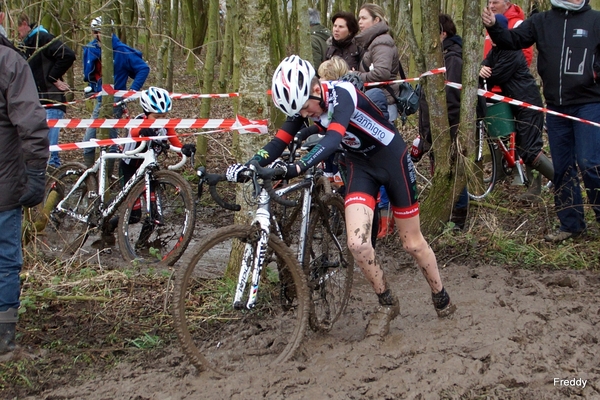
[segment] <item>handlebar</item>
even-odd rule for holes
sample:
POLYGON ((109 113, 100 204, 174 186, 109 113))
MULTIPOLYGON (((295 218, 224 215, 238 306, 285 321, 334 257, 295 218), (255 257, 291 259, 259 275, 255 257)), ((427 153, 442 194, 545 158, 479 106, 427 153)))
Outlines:
POLYGON ((183 167, 187 161, 187 156, 181 152, 181 148, 171 145, 169 145, 169 149, 180 154, 181 154, 181 160, 177 163, 173 165, 166 167, 170 170, 177 170, 183 167))
POLYGON ((134 149, 130 151, 124 151, 124 153, 122 154, 128 155, 128 156, 137 154, 141 152, 145 149, 147 145, 147 141, 141 141, 139 146, 134 149))
POLYGON ((261 185, 258 182, 258 178, 263 180, 262 186, 267 192, 272 200, 284 206, 294 207, 298 204, 296 201, 288 200, 283 198, 277 194, 273 187, 272 183, 273 179, 277 179, 282 177, 282 169, 275 168, 261 167, 257 161, 254 160, 249 163, 249 171, 245 172, 243 175, 252 179, 255 189, 255 193, 259 194, 261 185))
POLYGON ((203 184, 206 183, 209 185, 209 191, 212 197, 219 206, 226 209, 233 211, 237 211, 241 210, 241 206, 239 205, 225 202, 216 191, 216 185, 219 183, 228 180, 224 174, 218 174, 206 173, 205 167, 201 167, 197 170, 197 174, 200 178, 198 185, 198 199, 200 199, 202 195, 203 189, 203 184))
MULTIPOLYGON (((282 205, 292 207, 297 205, 297 202, 285 199, 278 195, 272 185, 272 180, 281 177, 282 169, 262 167, 256 161, 252 161, 247 170, 240 173, 247 180, 252 180, 254 187, 254 192, 257 196, 263 187, 266 190, 272 200, 282 205), (258 181, 262 179, 262 184, 258 181)), ((204 167, 200 167, 197 171, 197 175, 201 178, 198 184, 198 199, 202 196, 204 183, 208 183, 211 196, 217 204, 226 209, 237 211, 241 209, 240 205, 225 202, 219 195, 216 190, 216 185, 220 182, 227 181, 225 174, 213 174, 207 173, 204 167)))

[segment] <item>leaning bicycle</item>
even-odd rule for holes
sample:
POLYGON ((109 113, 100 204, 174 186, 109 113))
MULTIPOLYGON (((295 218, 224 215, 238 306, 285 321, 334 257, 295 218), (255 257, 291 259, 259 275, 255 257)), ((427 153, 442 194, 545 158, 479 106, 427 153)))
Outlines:
POLYGON ((195 222, 195 205, 189 184, 182 176, 170 170, 179 169, 187 162, 184 154, 178 164, 167 167, 169 170, 159 170, 157 156, 169 149, 180 153, 180 148, 171 146, 162 140, 141 141, 139 148, 123 153, 109 153, 104 150, 91 168, 87 169, 81 163, 68 163, 57 169, 47 183, 46 201, 56 204, 49 217, 52 233, 48 235, 48 243, 51 248, 69 256, 79 250, 91 234, 100 233, 102 238, 109 236, 114 231, 117 235, 118 244, 123 258, 129 262, 155 263, 161 266, 173 265, 180 257, 191 240, 195 222), (108 159, 123 159, 127 158, 142 160, 135 174, 110 201, 107 197, 105 186, 106 163, 108 159))

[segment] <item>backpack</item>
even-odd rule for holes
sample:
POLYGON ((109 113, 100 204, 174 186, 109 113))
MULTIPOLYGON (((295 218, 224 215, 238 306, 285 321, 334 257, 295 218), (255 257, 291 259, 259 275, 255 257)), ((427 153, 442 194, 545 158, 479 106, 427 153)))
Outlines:
MULTIPOLYGON (((422 91, 419 83, 414 88, 410 82, 401 82, 399 85, 399 95, 396 97, 390 86, 385 86, 386 90, 396 99, 396 103, 403 126, 405 124, 408 116, 417 112, 419 107, 419 103, 422 91)), ((399 72, 401 79, 407 79, 401 64, 399 61, 399 72)))

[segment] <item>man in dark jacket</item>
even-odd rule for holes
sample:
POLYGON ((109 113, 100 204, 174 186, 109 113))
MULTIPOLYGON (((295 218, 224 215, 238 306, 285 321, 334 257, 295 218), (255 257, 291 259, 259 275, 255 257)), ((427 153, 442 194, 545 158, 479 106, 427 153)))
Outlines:
MULTIPOLYGON (((137 91, 141 90, 149 73, 150 69, 148 65, 143 59, 141 51, 130 47, 120 41, 115 34, 112 34, 114 87, 115 90, 127 90, 127 82, 130 77, 133 81, 129 89, 137 91)), ((89 83, 93 93, 101 92, 102 88, 101 41, 102 17, 92 19, 91 27, 94 39, 85 46, 83 52, 84 81, 89 83)), ((84 149, 84 163, 88 166, 94 165, 95 157, 95 148, 84 149)), ((87 128, 83 141, 88 141, 96 137, 96 128, 87 128)), ((93 120, 98 118, 101 105, 101 97, 99 97, 92 115, 93 120)), ((122 115, 122 107, 113 107, 113 116, 119 119, 122 115)), ((119 132, 114 128, 109 131, 111 139, 117 138, 119 132)), ((112 172, 114 160, 109 160, 108 171, 112 172)), ((116 147, 111 147, 111 151, 116 151, 116 147)), ((118 102, 119 98, 114 99, 118 102)))
POLYGON ((0 36, 0 133, 0 205, 0 363, 10 357, 15 347, 15 332, 18 314, 20 291, 20 281, 19 276, 22 265, 21 230, 22 206, 32 207, 40 203, 43 199, 45 183, 45 170, 48 157, 48 129, 45 112, 36 94, 36 84, 27 62, 5 37, 0 36))
MULTIPOLYGON (((543 83, 543 90, 548 109, 600 124, 600 87, 598 80, 600 69, 598 49, 600 45, 600 13, 592 9, 588 0, 551 0, 552 10, 532 15, 516 28, 508 30, 498 24, 493 12, 486 8, 482 14, 482 19, 494 43, 501 49, 519 49, 536 44, 538 52, 537 68, 543 83)), ((556 243, 581 235, 586 230, 583 203, 577 169, 581 172, 588 199, 595 214, 596 221, 600 222, 600 129, 595 126, 547 113, 547 127, 552 159, 554 166, 554 199, 560 226, 558 231, 545 236, 545 240, 556 243)))
MULTIPOLYGON (((20 14, 18 21, 18 32, 23 45, 25 54, 33 73, 39 96, 42 104, 51 104, 66 103, 66 98, 64 92, 70 89, 67 83, 62 80, 63 76, 73 64, 76 58, 75 53, 61 41, 57 39, 41 25, 30 24, 29 17, 25 14, 20 14), (42 50, 36 53, 38 49, 42 50)), ((60 119, 65 117, 66 105, 60 105, 46 108, 46 119, 60 119)), ((50 145, 57 145, 58 141, 60 128, 52 128, 49 132, 50 145)), ((52 153, 48 164, 54 167, 60 167, 60 159, 57 151, 52 153)))
POLYGON ((316 70, 325 59, 326 54, 328 47, 327 41, 330 37, 331 33, 329 29, 320 24, 320 11, 309 7, 309 18, 311 38, 311 43, 313 55, 313 65, 316 70))

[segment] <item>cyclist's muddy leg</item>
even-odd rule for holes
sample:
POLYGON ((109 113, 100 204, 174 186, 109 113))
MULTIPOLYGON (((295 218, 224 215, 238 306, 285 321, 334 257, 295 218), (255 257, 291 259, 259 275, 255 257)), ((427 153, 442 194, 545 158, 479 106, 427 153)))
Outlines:
POLYGON ((443 286, 438 268, 436 257, 433 251, 423 236, 420 229, 420 219, 418 215, 407 219, 396 218, 395 221, 401 241, 405 250, 415 259, 427 281, 433 293, 437 293, 441 291, 443 286))
POLYGON ((345 210, 347 235, 348 235, 348 247, 354 257, 355 261, 360 267, 362 272, 372 285, 377 294, 383 293, 386 289, 385 280, 383 276, 383 272, 375 256, 375 251, 373 247, 371 238, 372 232, 373 215, 374 211, 366 205, 354 203, 347 206, 345 210))

